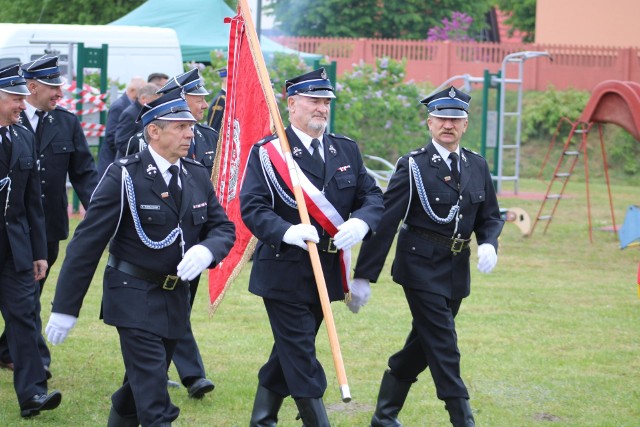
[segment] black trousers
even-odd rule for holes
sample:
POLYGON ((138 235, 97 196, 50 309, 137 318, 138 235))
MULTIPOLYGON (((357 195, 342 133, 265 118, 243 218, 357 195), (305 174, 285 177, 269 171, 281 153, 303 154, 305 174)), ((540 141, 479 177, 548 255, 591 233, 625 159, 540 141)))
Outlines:
MULTIPOLYGON (((38 291, 34 294, 33 298, 35 306, 36 318, 36 329, 39 331, 37 339, 38 345, 38 350, 41 357, 43 366, 51 366, 51 356, 50 351, 42 334, 41 303, 40 299, 45 282, 51 272, 51 268, 57 259, 59 252, 59 241, 47 242, 48 258, 48 268, 45 277, 39 281, 38 291)), ((0 360, 6 363, 13 361, 9 353, 6 335, 6 327, 0 336, 0 360)))
POLYGON ((136 417, 143 427, 151 427, 164 423, 170 423, 178 417, 180 410, 171 401, 167 388, 167 380, 166 373, 177 341, 164 338, 143 330, 131 328, 118 327, 122 355, 125 367, 125 377, 122 385, 112 396, 112 404, 117 413, 123 417, 136 417))
MULTIPOLYGON (((193 333, 190 319, 189 321, 186 334, 177 341, 173 357, 173 361, 183 385, 188 386, 197 378, 206 378, 205 370, 201 355, 193 333)), ((190 307, 193 307, 193 305, 198 287, 200 276, 189 282, 190 288, 190 307)))
POLYGON ((274 345, 268 361, 261 368, 258 375, 260 385, 283 397, 290 395, 295 399, 302 398, 319 398, 323 396, 327 386, 326 376, 321 364, 316 357, 315 340, 318 331, 323 320, 323 313, 320 305, 287 302, 264 298, 264 303, 269 319, 274 337, 274 345))
POLYGON ((45 371, 38 351, 37 338, 41 333, 36 328, 36 317, 34 301, 35 296, 38 292, 38 286, 34 278, 33 270, 16 272, 6 232, 4 228, 0 233, 0 310, 5 322, 6 341, 9 354, 14 363, 13 381, 19 404, 24 403, 36 394, 47 393, 47 383, 45 371))
POLYGON ((460 354, 457 344, 457 337, 454 319, 458 312, 462 300, 449 300, 443 296, 428 292, 404 287, 404 292, 412 314, 412 327, 404 346, 401 350, 390 357, 388 363, 393 375, 401 381, 415 382, 419 374, 429 367, 436 389, 438 398, 442 400, 454 398, 469 398, 467 389, 460 375, 460 354))

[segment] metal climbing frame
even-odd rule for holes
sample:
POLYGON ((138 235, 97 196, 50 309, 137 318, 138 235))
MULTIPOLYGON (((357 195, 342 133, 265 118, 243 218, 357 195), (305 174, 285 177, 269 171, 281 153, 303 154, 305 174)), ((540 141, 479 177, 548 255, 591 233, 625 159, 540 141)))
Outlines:
POLYGON ((581 155, 583 155, 587 206, 587 214, 589 226, 589 238, 593 244, 593 229, 591 217, 591 208, 589 180, 588 154, 587 150, 588 136, 596 124, 598 131, 608 193, 611 216, 614 230, 617 230, 607 164, 607 159, 604 144, 603 131, 601 123, 577 121, 573 122, 566 118, 561 118, 559 122, 540 170, 539 177, 541 177, 563 124, 567 123, 571 125, 571 129, 562 149, 561 154, 550 181, 544 198, 531 228, 532 235, 539 221, 547 221, 542 234, 545 234, 554 216, 561 199, 563 199, 565 190, 581 155))
POLYGON ((523 81, 524 61, 539 57, 551 57, 547 51, 524 51, 506 55, 503 59, 500 73, 494 74, 486 72, 484 77, 473 77, 468 74, 454 76, 448 79, 431 92, 428 96, 435 94, 455 80, 460 79, 464 81, 463 91, 468 92, 472 89, 470 83, 484 83, 484 96, 483 107, 485 111, 483 115, 483 155, 487 147, 484 144, 488 138, 487 121, 487 112, 488 104, 487 100, 489 88, 498 88, 499 99, 498 112, 498 131, 493 172, 492 178, 498 193, 502 191, 502 181, 514 181, 514 191, 517 195, 520 169, 520 157, 521 125, 523 90, 523 81), (518 90, 517 99, 517 107, 515 111, 505 111, 506 105, 506 84, 517 85, 518 90), (505 135, 505 123, 508 116, 517 119, 514 143, 505 145, 504 141, 505 135), (514 175, 504 176, 504 149, 514 150, 514 175), (507 78, 507 69, 509 64, 518 64, 518 78, 507 78))
POLYGON ((520 148, 521 146, 523 83, 524 62, 528 59, 545 56, 550 57, 549 52, 531 51, 524 51, 510 54, 505 56, 502 62, 500 77, 494 80, 500 84, 499 122, 498 135, 497 175, 493 177, 496 184, 496 190, 499 194, 502 190, 502 185, 503 181, 514 181, 514 193, 518 194, 518 184, 520 172, 520 148), (517 105, 515 111, 506 111, 506 84, 517 85, 517 105), (516 122, 516 131, 513 142, 509 144, 505 144, 505 126, 506 118, 515 118, 516 122), (514 173, 511 175, 504 175, 505 150, 513 150, 514 173), (511 63, 517 65, 518 74, 516 78, 509 78, 507 72, 511 63))

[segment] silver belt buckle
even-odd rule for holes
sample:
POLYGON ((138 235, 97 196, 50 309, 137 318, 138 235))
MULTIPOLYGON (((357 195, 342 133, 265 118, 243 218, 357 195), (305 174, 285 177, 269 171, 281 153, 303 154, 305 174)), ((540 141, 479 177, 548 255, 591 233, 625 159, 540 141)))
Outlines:
POLYGON ((163 281, 162 289, 171 291, 174 290, 179 280, 179 276, 169 275, 168 274, 165 278, 164 283, 163 281))

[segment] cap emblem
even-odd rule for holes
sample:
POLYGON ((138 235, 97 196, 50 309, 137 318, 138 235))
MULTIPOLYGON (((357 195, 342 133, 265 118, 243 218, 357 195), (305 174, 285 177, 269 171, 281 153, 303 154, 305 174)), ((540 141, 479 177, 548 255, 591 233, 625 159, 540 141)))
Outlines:
POLYGON ((452 86, 448 94, 450 98, 455 98, 456 94, 454 89, 452 86))
POLYGON ((321 73, 321 78, 323 79, 327 79, 327 75, 324 69, 323 69, 321 73))

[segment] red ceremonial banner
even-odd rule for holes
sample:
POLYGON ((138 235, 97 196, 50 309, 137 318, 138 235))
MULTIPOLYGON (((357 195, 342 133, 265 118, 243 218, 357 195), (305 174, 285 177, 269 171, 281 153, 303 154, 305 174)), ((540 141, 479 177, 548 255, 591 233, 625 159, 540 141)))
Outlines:
POLYGON ((229 286, 252 255, 256 241, 241 219, 239 195, 248 157, 253 145, 266 136, 272 134, 270 114, 246 33, 244 18, 240 12, 235 17, 224 20, 231 24, 227 68, 228 72, 225 110, 216 157, 216 170, 213 177, 214 187, 219 200, 229 218, 236 225, 236 242, 229 254, 222 262, 209 272, 210 312, 215 311, 229 286))

